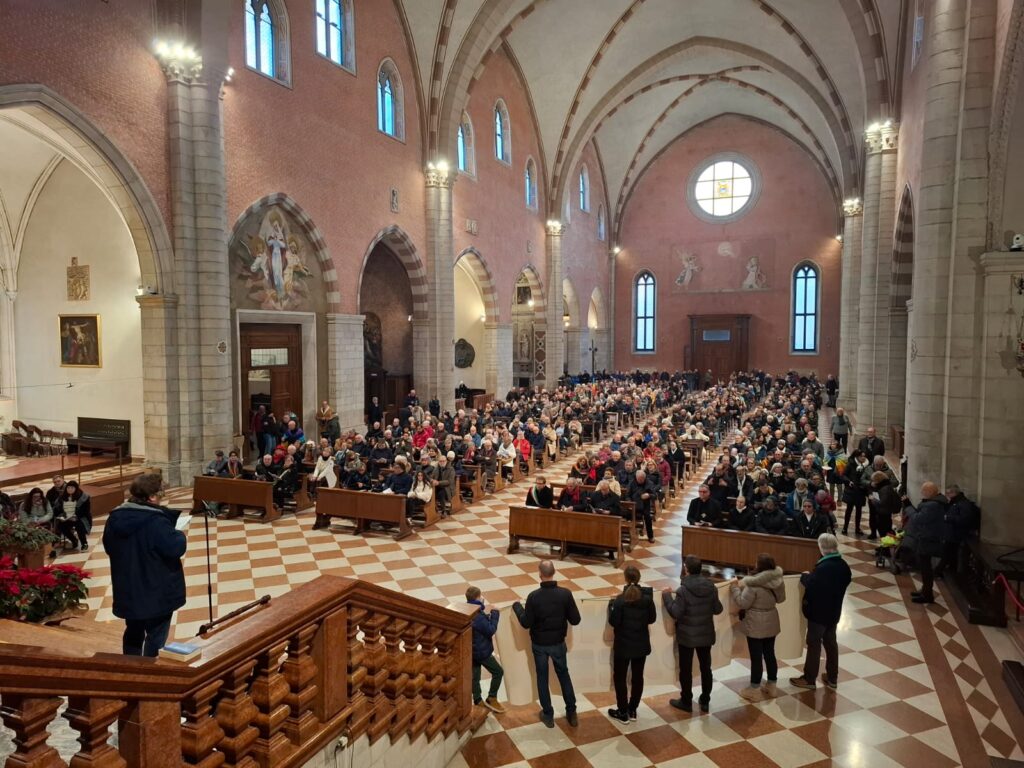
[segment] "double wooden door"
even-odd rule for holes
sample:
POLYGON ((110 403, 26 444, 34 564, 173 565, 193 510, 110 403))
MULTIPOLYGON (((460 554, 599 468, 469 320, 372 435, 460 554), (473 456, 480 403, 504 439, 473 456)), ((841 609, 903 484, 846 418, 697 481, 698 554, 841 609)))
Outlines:
POLYGON ((734 372, 747 370, 749 355, 749 315, 691 315, 690 361, 689 365, 698 370, 701 374, 710 369, 715 379, 727 380, 730 374, 734 372))
POLYGON ((241 377, 241 392, 243 408, 245 418, 260 405, 265 405, 280 421, 285 412, 294 412, 301 417, 303 413, 302 390, 302 367, 301 326, 285 324, 241 324, 240 329, 241 377))

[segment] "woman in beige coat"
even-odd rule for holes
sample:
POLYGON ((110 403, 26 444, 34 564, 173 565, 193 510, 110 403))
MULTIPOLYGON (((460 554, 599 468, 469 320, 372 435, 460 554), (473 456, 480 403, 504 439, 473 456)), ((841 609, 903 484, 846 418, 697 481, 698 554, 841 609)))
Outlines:
POLYGON ((769 554, 759 554, 754 573, 743 578, 731 590, 732 599, 740 609, 741 629, 746 636, 751 663, 751 684, 739 692, 740 697, 752 702, 760 701, 775 693, 778 668, 775 653, 775 640, 781 629, 777 604, 785 601, 785 588, 783 580, 783 570, 775 565, 774 559, 769 554), (761 690, 762 662, 767 674, 766 686, 761 690))

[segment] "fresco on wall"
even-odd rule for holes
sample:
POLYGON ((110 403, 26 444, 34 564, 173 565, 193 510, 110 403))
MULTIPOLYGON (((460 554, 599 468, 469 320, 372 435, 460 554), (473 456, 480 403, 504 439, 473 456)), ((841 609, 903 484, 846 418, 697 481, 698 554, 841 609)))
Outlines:
POLYGON ((366 368, 383 369, 383 349, 382 340, 383 334, 381 318, 375 312, 365 312, 363 328, 364 352, 364 361, 366 368))
POLYGON ((272 207, 247 225, 248 232, 239 233, 235 240, 238 248, 234 248, 234 279, 240 282, 250 302, 265 310, 310 310, 314 275, 308 263, 314 256, 305 237, 294 229, 287 215, 280 208, 272 207))
POLYGON ((747 240, 723 241, 718 240, 699 243, 689 243, 679 244, 671 247, 672 256, 679 264, 680 271, 675 278, 672 292, 696 294, 764 291, 769 290, 775 266, 775 240, 771 238, 756 238, 747 240))

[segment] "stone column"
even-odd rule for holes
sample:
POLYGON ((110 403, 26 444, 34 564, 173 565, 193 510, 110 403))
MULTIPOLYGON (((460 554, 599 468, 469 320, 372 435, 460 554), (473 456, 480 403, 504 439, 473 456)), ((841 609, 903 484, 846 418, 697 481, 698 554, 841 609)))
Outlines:
POLYGON ((183 471, 178 447, 182 426, 180 411, 181 396, 178 377, 179 341, 178 325, 179 302, 176 295, 144 295, 136 298, 141 313, 141 329, 144 403, 145 435, 145 458, 148 465, 161 470, 166 483, 173 486, 189 484, 194 476, 189 469, 183 471))
POLYGON ((564 347, 563 358, 565 362, 565 367, 569 375, 573 375, 579 373, 581 369, 581 345, 582 341, 581 336, 584 332, 579 328, 566 328, 563 333, 564 347))
POLYGON ((980 380, 981 415, 977 487, 966 486, 955 466, 948 469, 946 482, 959 483, 984 511, 982 533, 984 541, 1018 547, 1024 546, 1024 529, 1020 524, 1020 514, 1015 492, 1015 484, 1024 456, 1020 435, 1024 432, 1024 372, 1018 371, 1015 354, 1020 348, 1020 321, 1024 308, 1024 298, 1008 288, 1011 277, 1024 278, 1024 253, 1016 252, 984 253, 980 258, 983 279, 981 367, 976 377, 980 380))
POLYGON ((16 341, 14 311, 14 306, 17 295, 17 288, 4 285, 4 290, 0 290, 0 396, 17 399, 16 378, 16 341))
POLYGON ((570 367, 575 360, 576 369, 576 373, 591 370, 591 357, 589 349, 591 341, 592 333, 589 327, 585 326, 579 330, 579 338, 576 346, 570 348, 570 367))
POLYGON ((485 325, 485 341, 487 349, 486 389, 499 399, 503 398, 512 386, 513 371, 512 367, 513 353, 513 328, 511 324, 504 324, 488 322, 485 325))
MULTIPOLYGON (((591 332, 592 341, 596 345, 597 350, 594 356, 597 370, 613 370, 613 351, 612 347, 614 335, 609 328, 598 328, 591 332)), ((590 363, 590 354, 588 348, 588 367, 590 363)))
POLYGON ((886 419, 889 365, 889 320, 892 244, 895 210, 896 155, 898 128, 894 123, 888 122, 881 126, 873 125, 866 132, 867 152, 860 280, 857 369, 857 429, 862 432, 869 426, 875 426, 883 436, 888 426, 886 419))
POLYGON ((362 432, 364 427, 365 403, 363 332, 364 315, 330 314, 326 314, 328 355, 328 400, 334 407, 342 431, 353 429, 362 432))
POLYGON ((860 275, 862 247, 863 204, 859 197, 844 201, 844 222, 841 285, 840 320, 839 396, 838 404, 848 410, 856 410, 857 374, 858 368, 857 361, 858 351, 860 275))
MULTIPOLYGON (((935 0, 929 39, 921 175, 914 259, 912 358, 909 368, 907 422, 907 449, 911 491, 915 496, 922 480, 957 484, 977 492, 980 468, 986 461, 978 455, 998 450, 983 436, 980 399, 982 388, 978 378, 989 339, 979 343, 988 308, 981 305, 983 284, 978 272, 978 258, 985 248, 987 220, 987 146, 991 106, 994 22, 992 3, 967 0, 935 0)), ((1002 413, 1010 419, 1012 407, 1002 413)), ((985 482, 995 481, 990 473, 985 482)))
POLYGON ((547 222, 546 231, 547 287, 545 319, 547 332, 545 336, 546 352, 546 378, 538 383, 549 388, 554 388, 562 374, 564 355, 563 315, 564 307, 562 290, 563 278, 562 237, 566 228, 561 222, 553 220, 547 222))
POLYGON ((443 410, 454 410, 454 269, 452 203, 452 186, 456 178, 443 163, 435 166, 432 162, 425 171, 426 189, 427 261, 429 320, 429 335, 427 344, 426 381, 421 383, 418 366, 416 383, 421 399, 425 401, 436 395, 443 410))

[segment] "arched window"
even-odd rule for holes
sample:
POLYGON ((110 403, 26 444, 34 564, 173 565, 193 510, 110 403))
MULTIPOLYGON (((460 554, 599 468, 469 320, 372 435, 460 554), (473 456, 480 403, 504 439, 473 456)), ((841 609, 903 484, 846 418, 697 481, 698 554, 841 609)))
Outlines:
POLYGON ((245 43, 246 63, 248 67, 269 77, 284 82, 288 82, 287 31, 287 19, 276 0, 243 0, 245 16, 245 43))
POLYGON ((579 203, 581 211, 590 211, 590 192, 589 173, 587 167, 584 165, 579 174, 579 203))
POLYGON ((337 64, 350 69, 354 67, 354 46, 352 42, 352 11, 351 0, 315 0, 317 52, 337 64))
POLYGON ((603 204, 598 206, 597 219, 597 236, 600 241, 605 241, 606 237, 606 227, 605 210, 603 204))
POLYGON ((378 128, 381 132, 398 139, 404 139, 404 122, 403 91, 396 67, 391 60, 385 60, 379 68, 377 96, 378 106, 378 128))
POLYGON ((655 321, 656 299, 656 284, 654 276, 649 271, 643 271, 637 277, 635 283, 634 327, 634 351, 639 352, 653 352, 655 348, 655 321))
POLYGON ((511 163, 511 141, 508 112, 503 102, 499 100, 496 105, 494 111, 494 121, 495 155, 497 159, 507 163, 511 163))
POLYGON ((525 195, 525 202, 528 208, 534 209, 537 207, 536 167, 533 159, 529 158, 526 163, 524 175, 525 195))
POLYGON ((475 175, 475 153, 473 128, 468 114, 463 113, 462 120, 459 126, 457 136, 457 159, 459 171, 471 175, 475 175))
POLYGON ((806 262, 798 264, 793 274, 792 335, 792 353, 814 354, 818 353, 819 299, 819 269, 813 264, 806 262))

